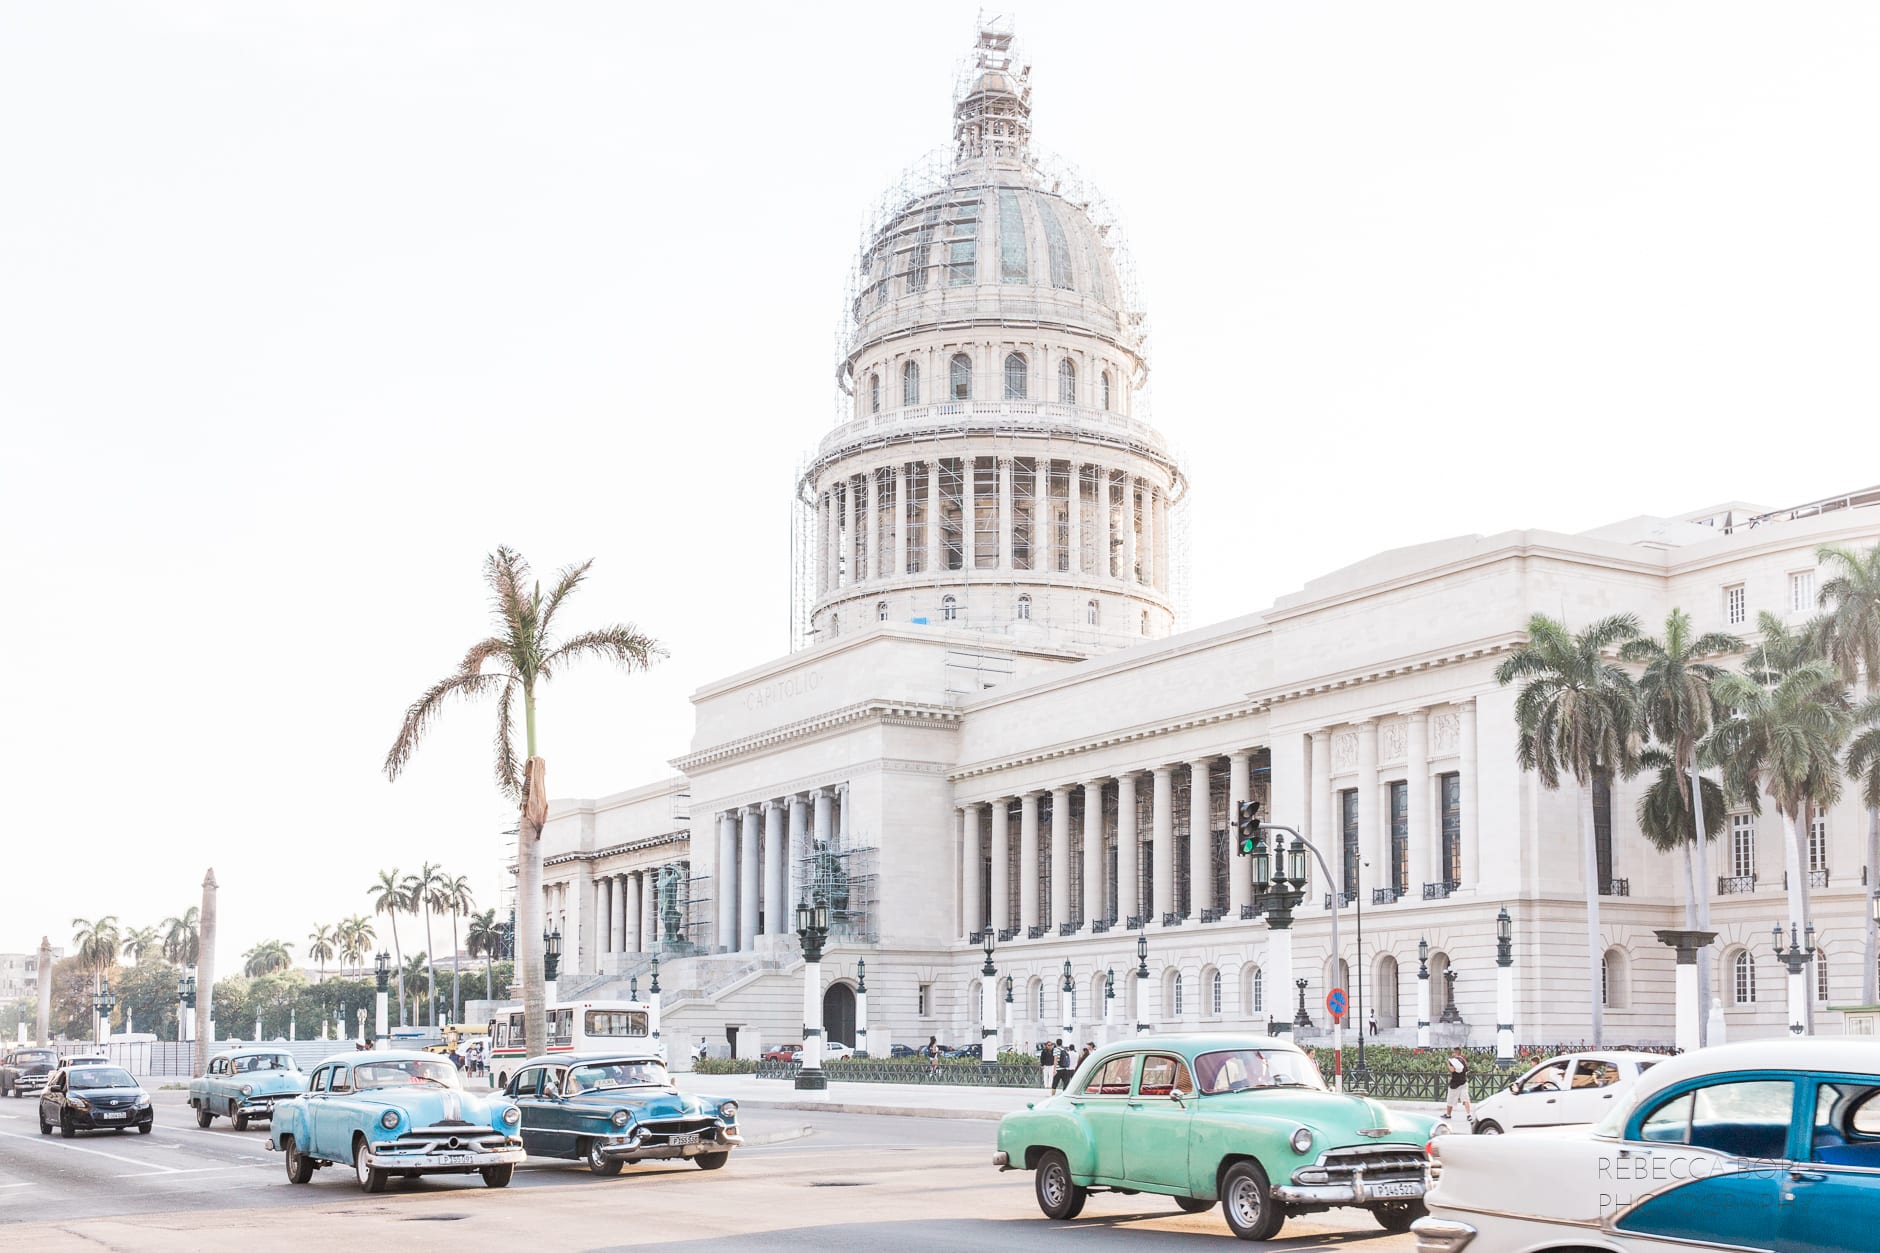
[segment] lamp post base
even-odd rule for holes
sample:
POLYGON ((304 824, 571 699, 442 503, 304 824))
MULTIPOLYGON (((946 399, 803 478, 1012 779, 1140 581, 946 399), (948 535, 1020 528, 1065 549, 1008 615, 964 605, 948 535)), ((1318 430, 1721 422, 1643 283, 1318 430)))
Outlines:
POLYGON ((794 1078, 794 1089, 801 1091, 822 1091, 827 1089, 827 1078, 821 1068, 800 1070, 794 1078))

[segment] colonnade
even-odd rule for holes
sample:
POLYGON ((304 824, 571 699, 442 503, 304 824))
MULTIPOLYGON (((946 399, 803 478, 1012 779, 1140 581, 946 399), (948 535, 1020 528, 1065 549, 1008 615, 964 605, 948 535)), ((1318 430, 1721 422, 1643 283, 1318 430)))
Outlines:
POLYGON ((814 847, 831 847, 838 834, 848 830, 848 787, 840 785, 775 797, 715 814, 717 863, 715 942, 721 952, 754 950, 759 936, 781 937, 794 932, 791 864, 808 856, 814 847))

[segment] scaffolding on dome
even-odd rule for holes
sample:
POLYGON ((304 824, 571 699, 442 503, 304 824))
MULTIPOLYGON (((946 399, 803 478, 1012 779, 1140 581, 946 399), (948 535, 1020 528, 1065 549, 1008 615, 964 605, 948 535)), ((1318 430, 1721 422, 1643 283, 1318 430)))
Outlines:
POLYGON ((820 902, 828 907, 830 916, 829 939, 868 943, 879 941, 877 849, 873 844, 849 848, 838 836, 827 843, 815 842, 810 851, 794 860, 792 899, 799 902, 820 902))

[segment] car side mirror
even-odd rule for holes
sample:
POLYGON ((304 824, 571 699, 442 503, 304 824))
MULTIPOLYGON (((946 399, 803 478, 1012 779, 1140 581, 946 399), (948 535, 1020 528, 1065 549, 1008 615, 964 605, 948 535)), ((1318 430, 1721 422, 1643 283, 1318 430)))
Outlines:
POLYGON ((548 1099, 561 1099, 561 1095, 557 1086, 552 1083, 544 1083, 542 1090, 542 1095, 548 1099))
POLYGON ((1185 1106, 1183 1095, 1178 1089, 1171 1089, 1170 1094, 1170 1100, 1178 1106, 1185 1106))

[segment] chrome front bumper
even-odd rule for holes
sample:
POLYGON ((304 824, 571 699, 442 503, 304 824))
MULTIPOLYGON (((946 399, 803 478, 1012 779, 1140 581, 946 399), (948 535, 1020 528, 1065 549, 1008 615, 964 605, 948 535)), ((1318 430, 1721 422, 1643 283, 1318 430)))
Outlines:
POLYGON ((1422 1199, 1430 1189, 1427 1180, 1410 1183, 1406 1181, 1368 1181, 1361 1176, 1348 1183, 1333 1183, 1314 1185, 1289 1184, 1274 1186, 1271 1190, 1275 1199, 1289 1203, 1319 1205, 1363 1205, 1393 1201, 1414 1201, 1422 1199))
POLYGON ((993 1164, 1003 1171, 1012 1169, 1009 1156, 1005 1151, 999 1151, 994 1154, 993 1164))
POLYGON ((366 1158, 369 1167, 389 1170, 469 1170, 505 1164, 522 1164, 528 1155, 518 1140, 511 1146, 496 1150, 463 1149, 434 1152, 393 1152, 368 1151, 366 1158))
POLYGON ((1458 1253, 1471 1243, 1478 1233, 1477 1229, 1465 1223, 1429 1217, 1424 1217, 1412 1223, 1412 1232, 1417 1237, 1416 1253, 1458 1253))
POLYGON ((292 1098, 275 1096, 243 1098, 236 1106, 236 1112, 251 1119, 271 1120, 273 1108, 279 1101, 292 1098))
POLYGON ((606 1143, 600 1149, 606 1159, 628 1162, 692 1157, 707 1153, 728 1151, 743 1144, 742 1136, 733 1130, 721 1130, 709 1139, 701 1137, 698 1141, 683 1145, 646 1145, 636 1139, 624 1138, 606 1143))

